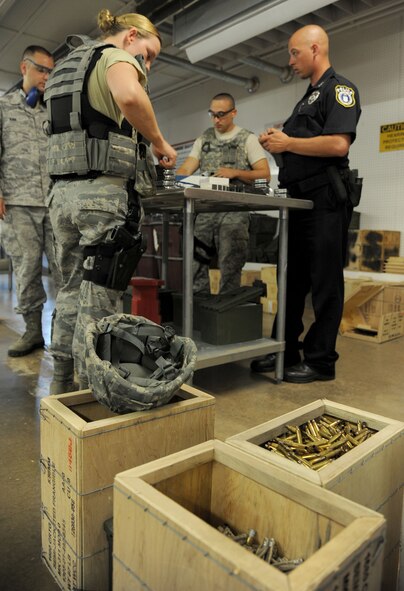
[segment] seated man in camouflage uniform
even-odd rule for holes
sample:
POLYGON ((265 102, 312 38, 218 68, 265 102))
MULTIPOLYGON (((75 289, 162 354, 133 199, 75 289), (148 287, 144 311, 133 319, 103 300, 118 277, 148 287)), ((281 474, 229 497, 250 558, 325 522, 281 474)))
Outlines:
MULTIPOLYGON (((237 113, 233 96, 227 93, 221 93, 214 96, 210 104, 209 114, 214 122, 214 127, 209 128, 196 140, 189 156, 177 171, 177 175, 191 175, 199 168, 201 172, 224 178, 235 179, 248 184, 259 178, 271 179, 267 158, 255 134, 235 125, 234 120, 237 113)), ((216 214, 198 214, 195 224, 195 238, 193 276, 195 293, 209 293, 209 265, 214 255, 218 254, 218 265, 221 272, 220 293, 225 293, 240 286, 241 270, 247 259, 249 217, 248 212, 229 212, 216 214)))

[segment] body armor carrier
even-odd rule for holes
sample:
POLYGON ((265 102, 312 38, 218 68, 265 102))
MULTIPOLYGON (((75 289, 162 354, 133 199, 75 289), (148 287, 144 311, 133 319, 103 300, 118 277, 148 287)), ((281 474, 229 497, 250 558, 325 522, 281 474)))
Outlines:
MULTIPOLYGON (((252 168, 248 161, 245 148, 247 139, 252 132, 244 129, 240 130, 235 137, 230 140, 222 141, 216 138, 215 132, 213 126, 204 132, 201 137, 202 141, 200 160, 200 168, 201 172, 213 173, 220 167, 225 167, 243 170, 251 170, 252 168)), ((194 235, 194 250, 193 255, 195 260, 204 265, 209 265, 217 252, 215 247, 207 244, 194 235)))
POLYGON ((121 127, 114 121, 91 107, 87 93, 87 87, 89 76, 104 49, 115 46, 92 40, 87 37, 71 36, 66 41, 73 49, 54 69, 48 81, 44 95, 48 110, 49 126, 48 131, 49 137, 47 160, 49 175, 54 178, 89 176, 100 174, 108 174, 135 180, 136 172, 137 143, 130 125, 124 121, 121 127))
POLYGON ((200 170, 203 172, 215 172, 218 167, 225 167, 246 170, 252 169, 248 161, 245 148, 246 142, 251 132, 242 128, 235 137, 227 141, 222 141, 216 138, 214 128, 208 128, 202 135, 202 143, 200 159, 200 170))

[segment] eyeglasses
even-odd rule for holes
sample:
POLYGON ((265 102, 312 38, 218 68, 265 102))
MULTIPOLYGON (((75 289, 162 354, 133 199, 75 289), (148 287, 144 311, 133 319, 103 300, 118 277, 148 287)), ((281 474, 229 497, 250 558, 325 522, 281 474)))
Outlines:
POLYGON ((227 111, 223 111, 215 112, 211 110, 208 110, 208 113, 211 118, 214 118, 221 119, 234 110, 234 108, 232 108, 227 111))
POLYGON ((51 74, 52 70, 52 68, 49 68, 45 66, 38 64, 34 61, 31 59, 26 57, 25 59, 24 57, 24 61, 29 61, 35 68, 39 73, 46 74, 51 74))

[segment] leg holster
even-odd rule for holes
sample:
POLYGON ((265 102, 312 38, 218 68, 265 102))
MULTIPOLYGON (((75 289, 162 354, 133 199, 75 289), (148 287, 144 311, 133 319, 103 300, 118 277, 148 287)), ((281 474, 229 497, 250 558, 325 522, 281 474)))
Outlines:
POLYGON ((86 246, 84 249, 84 258, 90 257, 94 257, 94 262, 91 269, 85 269, 83 279, 108 288, 121 291, 126 289, 141 257, 145 250, 146 244, 140 231, 133 235, 123 226, 117 226, 108 233, 105 242, 94 246, 86 246))

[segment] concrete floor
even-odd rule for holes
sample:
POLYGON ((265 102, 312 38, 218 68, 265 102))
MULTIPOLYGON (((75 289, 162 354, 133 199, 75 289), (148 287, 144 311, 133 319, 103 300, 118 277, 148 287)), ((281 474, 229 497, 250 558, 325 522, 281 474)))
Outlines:
MULTIPOLYGON (((39 400, 47 395, 52 373, 52 359, 47 351, 39 351, 19 359, 7 358, 7 347, 23 330, 22 318, 14 314, 15 294, 8 291, 7 275, 0 275, 0 403, 2 452, 0 472, 1 483, 0 496, 1 515, 0 562, 0 588, 4 591, 52 591, 59 588, 41 561, 40 520, 39 423, 39 400)), ((194 385, 216 396, 216 438, 223 440, 229 436, 320 398, 325 398, 385 416, 404 421, 404 338, 381 344, 367 343, 344 337, 338 337, 338 350, 341 356, 337 366, 337 377, 335 381, 298 385, 284 383, 276 385, 270 375, 251 375, 248 361, 196 371, 194 385)), ((47 344, 49 343, 50 321, 54 302, 51 296, 44 310, 44 331, 47 344)), ((265 332, 269 331, 269 322, 265 322, 265 332)), ((52 295, 52 286, 48 284, 48 293, 52 295)))

